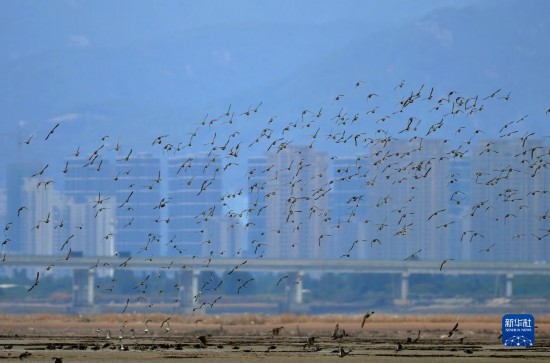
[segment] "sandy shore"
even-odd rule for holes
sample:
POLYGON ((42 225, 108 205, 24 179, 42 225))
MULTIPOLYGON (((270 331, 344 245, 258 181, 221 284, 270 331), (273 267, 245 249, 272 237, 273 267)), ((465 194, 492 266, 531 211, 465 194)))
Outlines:
POLYGON ((288 362, 305 361, 327 362, 337 360, 339 347, 350 353, 344 359, 360 362, 494 362, 526 360, 530 362, 550 362, 550 316, 538 316, 535 347, 514 349, 504 347, 499 339, 501 316, 410 316, 372 315, 361 330, 361 315, 335 315, 317 316, 287 315, 267 316, 259 315, 193 316, 142 315, 130 314, 125 315, 93 315, 79 316, 57 315, 1 315, 0 342, 0 360, 19 360, 21 354, 27 351, 30 355, 21 359, 30 362, 46 362, 58 356, 64 362, 115 362, 119 361, 146 362, 177 359, 206 362, 288 362), (339 340, 330 339, 336 324, 349 335, 339 340), (458 321, 460 329, 449 338, 448 332, 458 321), (284 326, 279 336, 272 336, 272 328, 284 326), (311 347, 304 346, 310 336, 317 337, 311 347), (198 336, 206 336, 207 346, 201 346, 198 336), (149 331, 144 333, 147 319, 149 331), (160 325, 168 318, 168 324, 160 325), (403 349, 397 349, 399 342, 403 349))

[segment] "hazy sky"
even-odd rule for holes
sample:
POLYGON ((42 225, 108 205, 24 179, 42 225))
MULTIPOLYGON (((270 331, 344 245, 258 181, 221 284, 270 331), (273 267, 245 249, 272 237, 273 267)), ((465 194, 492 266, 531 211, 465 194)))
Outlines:
MULTIPOLYGON (((62 143, 47 154, 60 159, 77 147, 94 148, 98 138, 106 134, 126 145, 147 151, 150 141, 160 134, 169 134, 183 141, 204 117, 215 117, 224 113, 230 104, 237 115, 262 102, 262 114, 257 116, 253 126, 241 130, 253 136, 273 116, 282 125, 299 118, 303 109, 329 108, 336 94, 349 94, 357 80, 365 81, 365 91, 387 94, 378 100, 380 106, 393 107, 399 100, 388 93, 403 79, 412 90, 424 85, 442 95, 452 90, 469 94, 487 94, 499 88, 512 94, 516 106, 511 110, 496 111, 495 117, 520 117, 529 113, 528 124, 547 126, 544 111, 550 107, 548 79, 548 1, 503 1, 242 1, 160 2, 138 1, 56 1, 50 2, 16 1, 0 3, 0 152, 0 169, 17 154, 17 144, 33 135, 45 134, 57 121, 63 124, 58 133, 69 135, 74 144, 62 143)), ((21 154, 21 160, 43 158, 45 152, 38 146, 21 154)), ((347 107, 365 107, 358 101, 348 101, 347 107)), ((488 122, 483 125, 488 133, 496 129, 488 122)), ((422 116, 430 110, 420 110, 422 116)))

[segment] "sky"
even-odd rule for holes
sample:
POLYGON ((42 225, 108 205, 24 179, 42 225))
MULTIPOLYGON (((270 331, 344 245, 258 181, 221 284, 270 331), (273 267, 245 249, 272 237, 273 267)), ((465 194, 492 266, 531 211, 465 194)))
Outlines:
MULTIPOLYGON (((198 2, 176 1, 155 2, 141 1, 66 1, 43 2, 13 1, 0 3, 0 171, 0 185, 4 184, 6 164, 13 161, 46 161, 45 154, 60 161, 76 149, 94 150, 100 137, 110 135, 110 142, 148 152, 151 141, 160 134, 167 134, 181 142, 204 120, 221 115, 229 108, 238 115, 261 103, 261 110, 241 132, 252 139, 272 117, 278 127, 299 119, 302 111, 324 108, 336 115, 340 105, 353 113, 366 108, 361 98, 342 97, 342 103, 335 106, 333 100, 338 95, 353 92, 356 81, 361 81, 366 93, 377 93, 379 109, 394 107, 401 96, 391 92, 404 79, 407 92, 425 85, 426 91, 433 87, 439 97, 451 91, 472 95, 485 95, 502 88, 502 95, 511 93, 514 104, 510 109, 494 110, 492 117, 500 123, 473 119, 474 128, 482 126, 487 136, 496 135, 501 121, 529 115, 526 124, 548 135, 546 111, 550 106, 549 87, 547 83, 549 53, 547 46, 549 26, 546 14, 550 5, 544 1, 351 1, 212 1, 198 2), (22 148, 20 143, 35 135, 37 139, 58 122, 62 124, 58 131, 73 141, 58 144, 52 151, 37 145, 31 150, 22 148)), ((318 148, 337 153, 354 153, 344 147, 340 152, 320 140, 318 148)), ((295 133, 295 143, 306 142, 309 133, 295 133)), ((430 116, 429 110, 418 110, 418 118, 430 116)), ((250 149, 247 156, 263 151, 250 149)), ((199 152, 201 147, 193 147, 188 152, 199 152)), ((206 136, 198 145, 208 142, 206 136)))

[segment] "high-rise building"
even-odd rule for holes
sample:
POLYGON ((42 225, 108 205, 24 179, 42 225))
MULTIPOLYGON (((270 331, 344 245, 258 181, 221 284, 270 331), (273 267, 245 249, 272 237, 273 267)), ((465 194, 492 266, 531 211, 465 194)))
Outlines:
POLYGON ((215 221, 219 221, 222 214, 221 206, 222 188, 221 172, 222 168, 222 161, 219 156, 203 154, 193 154, 180 157, 168 159, 168 193, 170 200, 168 207, 170 221, 168 225, 170 238, 181 243, 167 243, 167 253, 174 255, 179 255, 181 250, 186 256, 203 256, 206 251, 202 247, 217 233, 219 226, 215 221))
POLYGON ((340 256, 361 259, 370 258, 366 234, 367 200, 365 182, 365 176, 368 171, 368 160, 363 154, 356 157, 345 158, 339 157, 332 161, 332 189, 329 193, 330 219, 329 224, 330 244, 330 256, 335 258, 340 256))
POLYGON ((101 208, 93 203, 97 200, 91 197, 83 203, 75 203, 71 197, 67 197, 52 186, 45 187, 37 184, 41 182, 36 178, 24 178, 22 201, 28 208, 20 215, 19 224, 21 228, 21 253, 33 255, 67 255, 79 253, 85 256, 112 256, 114 252, 115 235, 114 222, 115 204, 114 199, 103 201, 101 208))
POLYGON ((46 186, 42 181, 37 178, 24 178, 23 182, 21 202, 28 208, 21 215, 19 219, 19 224, 21 228, 20 237, 21 253, 32 255, 50 255, 57 254, 60 249, 59 243, 64 237, 68 237, 69 233, 66 229, 59 227, 62 220, 67 220, 68 214, 68 210, 64 195, 57 191, 53 185, 46 186))
MULTIPOLYGON (((68 247, 75 251, 81 252, 83 256, 113 256, 115 252, 115 242, 117 237, 116 230, 116 204, 114 199, 110 199, 103 202, 101 207, 93 207, 94 200, 91 196, 89 200, 83 203, 75 203, 71 200, 67 200, 69 218, 66 224, 67 231, 71 231, 69 237, 74 234, 74 237, 69 240, 70 244, 68 247)), ((60 240, 56 243, 64 243, 65 242, 60 240)))
POLYGON ((162 171, 160 159, 150 154, 142 153, 127 159, 116 160, 116 167, 115 184, 117 208, 117 227, 115 248, 118 252, 131 255, 140 254, 147 256, 160 256, 163 242, 163 225, 171 222, 166 215, 166 208, 173 201, 163 198, 162 181, 164 177, 162 171))
POLYGON ((247 243, 244 247, 246 251, 247 255, 261 254, 265 250, 266 244, 267 215, 266 210, 268 206, 266 202, 267 162, 267 158, 263 156, 249 158, 248 163, 247 179, 248 189, 248 203, 249 211, 246 216, 247 217, 246 228, 246 237, 247 243))
POLYGON ((109 160, 104 160, 96 161, 92 164, 89 158, 83 157, 70 157, 65 159, 66 164, 64 176, 65 194, 73 199, 77 203, 87 202, 90 197, 98 198, 99 194, 104 198, 115 198, 115 184, 113 180, 114 169, 109 160))
POLYGON ((276 152, 266 154, 267 167, 262 172, 266 174, 264 203, 266 220, 265 239, 266 243, 264 257, 273 258, 318 258, 330 254, 330 241, 324 220, 327 216, 328 206, 328 194, 330 190, 327 173, 328 161, 326 153, 315 151, 307 147, 288 146, 276 152))
POLYGON ((425 260, 439 260, 452 257, 447 226, 453 223, 448 211, 449 203, 449 158, 448 149, 443 141, 415 139, 407 140, 393 139, 389 140, 377 140, 371 150, 371 164, 366 182, 368 226, 367 230, 368 240, 372 247, 369 253, 374 259, 403 259, 417 251, 416 257, 425 260))
POLYGON ((550 214, 549 210, 550 202, 550 172, 547 167, 549 156, 549 146, 542 140, 538 139, 481 141, 473 147, 472 178, 472 205, 469 212, 471 219, 471 230, 465 232, 462 242, 472 244, 471 255, 473 260, 508 261, 550 261, 550 214))
POLYGON ((13 241, 23 241, 20 243, 14 243, 9 245, 9 252, 14 253, 23 254, 25 243, 22 238, 24 230, 31 228, 29 222, 27 226, 22 226, 20 216, 24 215, 28 208, 24 203, 24 180, 42 169, 44 166, 37 163, 21 163, 17 164, 9 164, 7 168, 7 209, 6 214, 7 220, 14 224, 10 229, 9 238, 13 241))
POLYGON ((447 182, 449 186, 449 202, 448 213, 449 219, 452 223, 448 224, 446 227, 449 233, 450 255, 457 260, 468 261, 471 259, 471 244, 461 242, 463 231, 471 230, 471 219, 469 215, 471 209, 472 185, 472 157, 470 153, 461 157, 454 157, 450 159, 449 170, 450 173, 447 182))

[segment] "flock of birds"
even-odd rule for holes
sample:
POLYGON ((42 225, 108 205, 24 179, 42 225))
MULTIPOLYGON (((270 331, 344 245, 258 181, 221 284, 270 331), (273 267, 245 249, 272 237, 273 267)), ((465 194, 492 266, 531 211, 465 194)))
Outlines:
MULTIPOLYGON (((411 221, 416 190, 410 190, 406 205, 396 205, 391 193, 378 199, 373 207, 366 204, 368 188, 380 183, 400 184, 415 181, 414 189, 430 176, 438 161, 445 159, 459 159, 472 152, 471 147, 486 133, 479 125, 480 115, 491 107, 506 104, 513 96, 498 89, 483 95, 463 95, 455 91, 441 92, 425 85, 409 88, 404 80, 389 91, 390 97, 398 98, 389 111, 375 101, 384 96, 369 89, 368 82, 358 81, 349 93, 335 95, 328 106, 315 110, 303 109, 289 123, 270 115, 260 122, 263 101, 235 113, 231 104, 219 116, 211 117, 207 114, 185 136, 165 134, 151 137, 152 152, 171 157, 185 155, 176 175, 185 175, 185 187, 194 190, 197 198, 206 193, 217 178, 232 171, 242 174, 246 163, 243 159, 252 153, 291 154, 287 165, 268 165, 264 168, 248 168, 244 174, 249 186, 241 186, 220 195, 219 202, 196 215, 197 232, 205 236, 204 245, 213 245, 206 226, 220 210, 235 222, 229 228, 240 223, 247 229, 253 228, 254 217, 264 215, 269 208, 269 198, 288 193, 282 219, 283 227, 298 230, 304 227, 299 215, 316 216, 326 227, 327 232, 318 235, 316 240, 300 242, 321 245, 330 235, 331 230, 344 228, 359 215, 358 211, 384 206, 396 208, 391 213, 399 217, 396 224, 390 226, 385 214, 379 221, 365 220, 379 231, 392 227, 396 237, 405 235, 415 227, 411 221), (353 196, 348 201, 348 215, 338 220, 332 220, 328 204, 320 204, 339 181, 361 180, 367 193, 353 196), (331 160, 336 161, 343 150, 357 152, 356 167, 340 167, 332 178, 328 169, 311 176, 314 166, 300 155, 318 147, 329 149, 331 160), (438 158, 416 160, 432 139, 448 147, 448 152, 438 158), (287 190, 266 190, 266 185, 249 182, 265 175, 266 180, 281 178, 284 173, 288 178, 287 190), (210 161, 203 165, 203 175, 186 175, 192 167, 197 150, 210 161), (388 147, 397 140, 404 140, 408 146, 405 150, 393 150, 388 147), (357 112, 349 111, 345 103, 348 98, 363 108, 357 112), (235 209, 246 196, 249 200, 245 208, 235 209), (367 160, 371 168, 363 171, 360 164, 367 160), (307 190, 306 185, 319 185, 315 190, 307 190), (449 138, 438 138, 441 133, 449 138)), ((550 190, 520 190, 508 187, 506 181, 511 173, 525 173, 536 179, 548 168, 549 147, 531 144, 531 140, 541 136, 526 129, 528 115, 494 125, 498 139, 518 140, 523 150, 514 157, 521 159, 522 171, 511 166, 498 171, 475 170, 475 180, 488 186, 505 185, 502 198, 520 203, 517 211, 507 213, 500 218, 506 224, 528 207, 516 199, 521 195, 543 196, 550 190)), ((83 167, 103 175, 105 160, 116 159, 121 167, 135 156, 137 148, 130 147, 108 135, 103 135, 96 146, 84 152, 74 139, 74 153, 66 156, 85 159, 83 167)), ((28 177, 36 183, 37 194, 53 187, 59 178, 72 172, 75 167, 70 161, 57 162, 50 160, 28 177)), ((216 281, 212 276, 203 285, 195 299, 199 310, 206 306, 212 307, 223 297, 217 293, 220 285, 248 260, 244 260, 216 281), (198 304, 200 297, 216 294, 211 300, 198 304)), ((123 186, 131 189, 126 198, 117 202, 117 207, 131 212, 133 200, 138 191, 158 190, 166 177, 161 170, 152 170, 150 182, 145 185, 123 186)), ((69 142, 60 135, 64 123, 58 122, 41 135, 33 134, 21 143, 24 148, 39 143, 50 143, 52 147, 69 142)), ((169 239, 153 230, 144 240, 143 252, 152 244, 164 241, 185 256, 185 236, 169 239)), ((30 209, 23 204, 17 211, 17 220, 10 221, 4 226, 3 261, 9 258, 9 249, 16 241, 10 240, 10 232, 30 209)), ((71 258, 72 245, 78 238, 78 232, 87 226, 76 226, 75 231, 67 231, 65 240, 60 243, 61 262, 71 258)), ((148 273, 136 287, 136 302, 143 301, 155 283, 153 277, 161 274, 148 273)), ((59 220, 49 211, 32 225, 37 230, 53 224, 55 229, 64 230, 66 222, 59 220)), ((245 248, 250 258, 261 258, 270 244, 265 240, 253 240, 245 248)), ((90 205, 97 217, 110 208, 104 205, 113 197, 100 192, 90 205)), ((425 217, 427 224, 437 220, 437 229, 444 229, 454 222, 440 218, 447 210, 438 208, 425 217)), ((349 241, 350 247, 342 257, 350 257, 358 243, 366 243, 373 247, 387 242, 374 239, 349 241)), ((162 195, 153 209, 163 211, 176 202, 171 195, 162 195)), ((109 175, 113 183, 120 183, 132 176, 132 170, 119 169, 116 175, 109 175)), ((490 208, 491 201, 471 201, 471 215, 490 208)), ((226 252, 213 249, 205 256, 192 256, 204 260, 206 268, 213 258, 223 257, 226 252)), ((27 292, 33 291, 45 273, 54 267, 49 266, 38 272, 27 292)), ((463 231, 462 240, 485 238, 478 231, 463 231)), ((481 153, 498 154, 492 141, 485 141, 481 153)), ((419 248, 402 256, 403 261, 417 258, 424 250, 419 248)), ((451 202, 458 204, 465 198, 462 191, 457 191, 450 197, 451 202)), ((237 293, 254 283, 253 279, 239 281, 237 293)), ((550 235, 550 226, 541 233, 530 231, 541 240, 550 235)), ((124 268, 135 259, 144 257, 137 255, 128 258, 117 267, 124 268)), ((337 328, 332 335, 340 339, 346 336, 346 332, 337 328)), ((184 268, 176 258, 166 268, 184 268)), ((438 264, 440 270, 455 258, 447 257, 438 264)), ((549 212, 539 216, 539 221, 550 220, 549 212)), ((170 224, 170 217, 155 222, 170 224)), ((126 222, 123 228, 131 228, 133 219, 126 222)), ((169 330, 169 317, 161 326, 169 330)), ((494 244, 479 250, 490 252, 494 244)), ((456 175, 449 175, 447 182, 452 183, 456 175)), ((99 268, 101 255, 97 264, 89 269, 99 268)), ((312 348, 315 338, 306 344, 312 348)), ((123 313, 130 305, 127 299, 123 313)), ((280 234, 280 229, 268 233, 280 234)), ((183 288, 176 283, 175 290, 183 288)), ((350 353, 340 350, 342 356, 350 353)), ((235 253, 241 256, 241 248, 235 253)), ((158 256, 144 256, 150 259, 158 256)))
MULTIPOLYGON (((90 349, 94 351, 106 349, 125 351, 135 350, 139 351, 165 349, 181 350, 185 348, 204 349, 210 348, 223 349, 228 345, 230 349, 245 352, 253 352, 250 348, 241 348, 241 344, 235 340, 214 342, 215 338, 210 334, 196 335, 192 340, 188 340, 184 343, 181 337, 172 335, 170 324, 170 316, 160 323, 160 335, 149 326, 154 322, 150 319, 145 321, 142 334, 134 328, 128 329, 128 320, 123 322, 118 334, 113 334, 110 329, 97 328, 95 342, 90 346, 82 343, 78 344, 65 344, 47 343, 46 350, 63 350, 72 349, 85 350, 90 349)), ((342 358, 352 353, 352 349, 346 350, 342 345, 351 337, 337 322, 330 336, 309 335, 303 339, 302 351, 313 352, 318 352, 328 348, 331 354, 335 354, 342 358), (333 343, 339 343, 336 348, 333 343)), ((265 354, 276 350, 279 343, 283 343, 280 339, 285 326, 277 326, 270 329, 265 336, 264 343, 268 344, 265 350, 265 354)), ((460 335, 455 341, 462 345, 467 337, 461 333, 458 322, 447 332, 443 333, 439 338, 449 340, 456 335, 460 335)), ((419 329, 416 336, 409 336, 403 341, 395 342, 395 353, 405 350, 408 344, 419 343, 422 333, 419 329)), ((360 329, 364 329, 367 319, 373 315, 375 311, 369 311, 363 315, 360 329)), ((31 357, 32 353, 25 351, 19 355, 20 359, 31 357)), ((468 354, 474 354, 474 349, 465 347, 463 351, 468 354)), ((62 357, 51 357, 56 362, 62 362, 62 357)), ((4 349, 8 350, 14 347, 11 345, 5 345, 4 349)))

